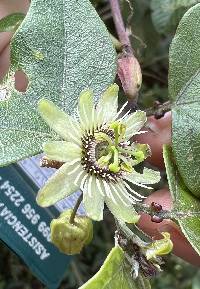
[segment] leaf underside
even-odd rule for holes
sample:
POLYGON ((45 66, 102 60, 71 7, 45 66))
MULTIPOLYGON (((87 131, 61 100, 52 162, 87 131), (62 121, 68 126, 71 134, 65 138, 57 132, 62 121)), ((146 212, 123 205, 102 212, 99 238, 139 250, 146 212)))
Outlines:
POLYGON ((200 200, 195 197, 188 189, 183 182, 181 177, 175 164, 175 161, 172 152, 171 148, 168 146, 164 146, 164 157, 167 174, 170 190, 172 195, 173 203, 173 211, 177 213, 176 218, 180 226, 182 231, 195 250, 200 256, 200 200))
POLYGON ((68 113, 72 113, 77 104, 78 97, 81 91, 89 88, 93 90, 97 99, 100 94, 114 79, 116 71, 116 55, 108 33, 102 21, 101 21, 89 0, 33 0, 28 13, 22 24, 16 32, 12 40, 11 47, 11 65, 9 73, 0 89, 0 166, 8 164, 40 152, 43 142, 50 139, 55 139, 55 136, 45 124, 39 116, 36 109, 38 100, 42 98, 46 98, 50 99, 68 113), (15 90, 12 79, 15 72, 20 70, 24 72, 28 78, 29 85, 25 93, 21 93, 15 90))

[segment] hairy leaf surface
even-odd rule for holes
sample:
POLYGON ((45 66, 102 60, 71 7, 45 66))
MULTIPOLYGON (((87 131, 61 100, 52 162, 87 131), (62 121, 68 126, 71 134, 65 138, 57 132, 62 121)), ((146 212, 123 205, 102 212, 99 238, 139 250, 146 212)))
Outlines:
POLYGON ((81 91, 89 88, 94 90, 96 98, 114 79, 116 68, 116 59, 115 52, 108 34, 107 30, 94 9, 89 0, 33 0, 28 13, 22 24, 16 32, 13 38, 11 46, 11 64, 9 75, 6 79, 0 90, 0 165, 2 166, 37 153, 41 151, 42 143, 48 139, 54 139, 55 137, 39 116, 36 109, 38 100, 45 97, 53 101, 70 114, 77 105, 77 99, 81 91), (23 71, 28 78, 28 87, 25 93, 21 93, 15 90, 13 79, 13 75, 18 70, 23 71))
POLYGON ((200 4, 197 4, 188 10, 181 20, 170 48, 169 55, 169 95, 172 101, 176 99, 179 93, 190 79, 200 68, 200 14, 200 4))
POLYGON ((173 119, 172 126, 173 135, 172 136, 173 151, 174 153, 179 171, 185 183, 191 192, 193 192, 196 196, 200 197, 200 130, 200 69, 191 79, 186 85, 180 93, 172 110, 173 119))
POLYGON ((177 163, 178 169, 186 185, 195 195, 200 196, 200 180, 199 176, 200 170, 200 156, 199 152, 200 146, 200 44, 200 4, 197 4, 188 11, 183 17, 177 30, 177 32, 170 49, 170 60, 169 83, 169 92, 172 101, 174 101, 172 111, 172 140, 173 152, 177 163))
POLYGON ((185 185, 181 177, 175 164, 171 148, 168 146, 164 146, 164 157, 167 174, 169 185, 173 200, 173 212, 175 212, 175 218, 177 219, 182 231, 193 247, 197 252, 200 256, 200 200, 195 197, 188 189, 185 185))

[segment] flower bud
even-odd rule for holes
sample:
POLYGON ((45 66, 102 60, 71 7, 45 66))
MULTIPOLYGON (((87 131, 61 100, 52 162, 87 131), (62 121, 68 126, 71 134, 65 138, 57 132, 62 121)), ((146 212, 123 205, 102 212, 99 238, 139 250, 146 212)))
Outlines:
POLYGON ((142 75, 140 65, 137 59, 132 55, 124 55, 123 52, 121 56, 118 60, 118 75, 122 84, 123 89, 125 93, 129 99, 133 99, 137 98, 138 92, 141 86, 142 80, 142 75))
POLYGON ((58 219, 53 219, 50 225, 51 231, 51 240, 54 245, 63 253, 70 255, 79 254, 84 246, 90 243, 92 239, 93 235, 93 225, 91 219, 85 216, 80 216, 76 215, 73 223, 69 223, 72 210, 67 210, 60 215, 58 219))

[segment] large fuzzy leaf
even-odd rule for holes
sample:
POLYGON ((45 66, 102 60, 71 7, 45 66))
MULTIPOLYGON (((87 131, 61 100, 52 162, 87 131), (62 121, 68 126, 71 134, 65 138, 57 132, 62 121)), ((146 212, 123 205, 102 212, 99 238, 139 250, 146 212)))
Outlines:
POLYGON ((200 4, 197 4, 188 10, 181 20, 170 48, 169 55, 169 95, 172 101, 176 99, 178 95, 181 90, 195 73, 200 69, 200 44, 200 4))
POLYGON ((200 170, 200 156, 199 152, 200 146, 200 44, 200 4, 197 4, 186 13, 181 21, 174 39, 171 46, 170 54, 169 90, 172 101, 174 101, 172 112, 172 138, 173 150, 179 171, 185 183, 191 192, 200 197, 200 180, 199 176, 200 170))
POLYGON ((164 157, 168 180, 173 200, 173 211, 176 218, 184 234, 196 251, 200 256, 200 200, 195 197, 188 189, 185 185, 181 177, 175 164, 171 148, 168 146, 164 146, 164 157))
POLYGON ((89 88, 94 90, 96 97, 113 81, 115 74, 116 67, 115 52, 105 27, 92 6, 89 0, 32 0, 29 12, 14 36, 11 47, 11 66, 8 79, 1 88, 0 115, 0 165, 5 165, 34 154, 40 152, 42 143, 48 139, 55 138, 39 116, 36 109, 38 100, 44 97, 52 100, 70 114, 77 104, 77 98, 82 90, 89 88), (22 70, 28 77, 29 85, 25 93, 21 93, 15 90, 12 80, 13 75, 18 70, 22 70))
POLYGON ((172 129, 173 133, 172 138, 173 150, 180 173, 185 183, 191 192, 193 192, 196 196, 200 197, 200 133, 200 70, 196 75, 191 78, 179 95, 173 108, 172 112, 173 118, 172 129))

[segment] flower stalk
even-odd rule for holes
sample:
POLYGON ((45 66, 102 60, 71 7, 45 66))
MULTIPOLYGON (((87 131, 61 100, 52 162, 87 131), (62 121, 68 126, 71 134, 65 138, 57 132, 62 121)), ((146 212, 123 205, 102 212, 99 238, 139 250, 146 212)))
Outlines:
POLYGON ((81 193, 81 194, 78 198, 76 203, 71 214, 69 221, 70 224, 74 224, 74 220, 79 207, 82 201, 83 197, 83 193, 81 193))

